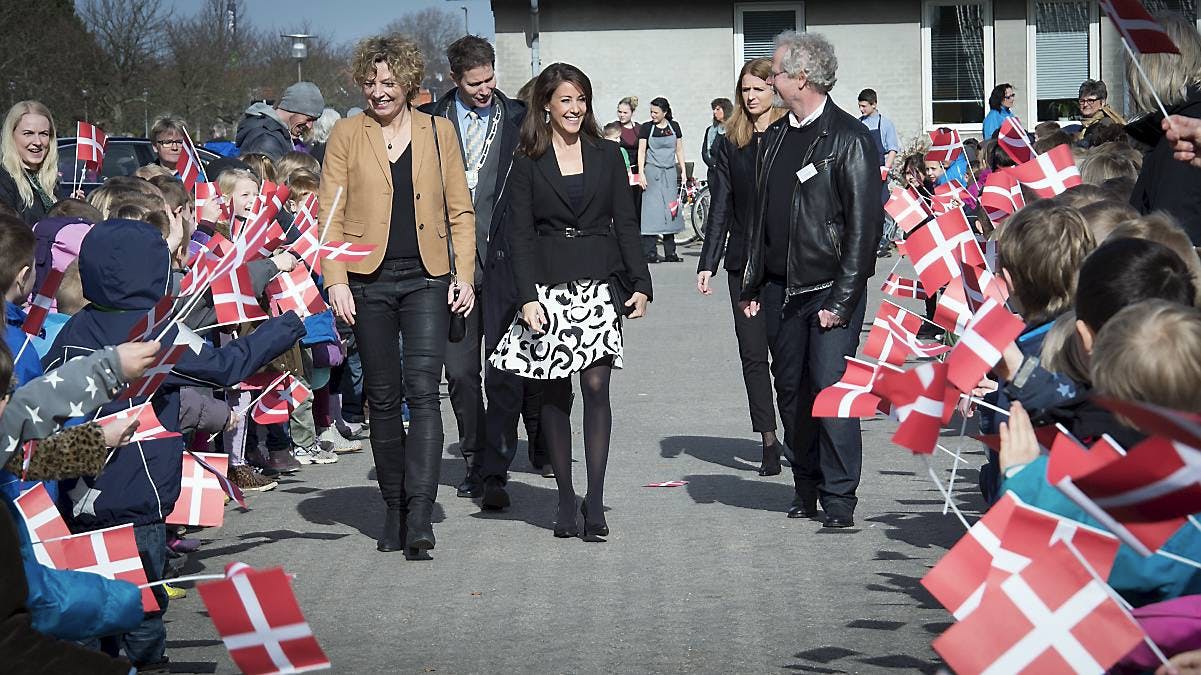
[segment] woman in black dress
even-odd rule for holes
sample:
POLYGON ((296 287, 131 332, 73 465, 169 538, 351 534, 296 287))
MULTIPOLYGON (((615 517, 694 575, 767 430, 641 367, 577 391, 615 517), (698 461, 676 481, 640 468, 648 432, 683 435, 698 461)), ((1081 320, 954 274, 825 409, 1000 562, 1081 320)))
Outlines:
POLYGON ((592 111, 592 88, 587 76, 572 65, 557 63, 545 68, 536 82, 511 169, 509 241, 521 311, 489 360, 494 367, 543 382, 541 428, 560 494, 554 533, 556 537, 576 536, 576 499, 571 474, 571 375, 579 373, 583 402, 583 429, 588 492, 580 509, 584 519, 583 537, 589 541, 609 534, 604 512, 603 490, 612 423, 609 395, 610 372, 623 364, 622 316, 643 317, 651 295, 651 277, 641 252, 625 164, 617 146, 601 139, 592 111))
POLYGON ((638 107, 639 99, 635 96, 628 96, 621 99, 617 107, 617 123, 621 125, 621 136, 619 144, 628 159, 627 164, 627 171, 632 177, 630 190, 634 198, 635 215, 636 223, 640 222, 640 218, 642 195, 642 189, 638 181, 638 172, 639 124, 634 121, 634 113, 638 107))
POLYGON ((759 475, 766 476, 779 474, 781 449, 776 433, 776 419, 768 360, 768 347, 764 315, 747 318, 738 306, 743 271, 746 260, 745 236, 753 216, 756 199, 755 177, 755 159, 762 131, 786 113, 785 109, 772 107, 773 89, 767 82, 772 72, 771 59, 759 58, 744 64, 736 86, 736 106, 726 125, 726 133, 714 141, 710 179, 711 208, 697 273, 697 289, 705 296, 712 294, 711 281, 724 254, 729 292, 753 429, 762 435, 763 453, 759 475))

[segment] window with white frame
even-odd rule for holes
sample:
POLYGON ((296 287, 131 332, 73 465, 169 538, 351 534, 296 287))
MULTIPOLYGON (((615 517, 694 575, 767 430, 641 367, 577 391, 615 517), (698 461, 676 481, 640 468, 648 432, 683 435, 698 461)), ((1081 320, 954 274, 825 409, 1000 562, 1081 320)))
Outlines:
POLYGON ((1143 0, 1143 4, 1150 13, 1155 14, 1163 12, 1174 12, 1196 23, 1199 19, 1198 15, 1197 0, 1143 0))
POLYGON ((1077 100, 1080 84, 1091 77, 1095 71, 1090 46, 1094 17, 1092 0, 1035 0, 1032 4, 1032 15, 1034 31, 1034 72, 1031 95, 1034 99, 1034 118, 1038 121, 1070 119, 1078 112, 1077 100))
POLYGON ((991 5, 986 1, 956 0, 927 0, 923 17, 924 87, 926 94, 926 123, 928 127, 949 126, 973 126, 982 123, 985 113, 985 100, 992 83, 992 42, 991 5))
POLYGON ((785 31, 800 31, 804 29, 804 2, 756 2, 754 3, 739 3, 734 6, 734 56, 735 60, 734 69, 736 74, 746 62, 756 58, 765 57, 770 58, 774 52, 774 38, 785 31))

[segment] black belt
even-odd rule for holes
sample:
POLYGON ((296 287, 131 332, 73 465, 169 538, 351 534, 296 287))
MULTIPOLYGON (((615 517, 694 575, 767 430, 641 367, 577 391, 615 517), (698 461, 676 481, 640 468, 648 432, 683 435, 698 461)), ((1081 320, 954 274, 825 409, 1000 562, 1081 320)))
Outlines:
POLYGON ((555 229, 543 230, 539 230, 538 233, 541 236, 560 236, 566 238, 574 238, 586 236, 608 236, 609 230, 595 231, 588 231, 573 227, 569 227, 562 230, 555 229))

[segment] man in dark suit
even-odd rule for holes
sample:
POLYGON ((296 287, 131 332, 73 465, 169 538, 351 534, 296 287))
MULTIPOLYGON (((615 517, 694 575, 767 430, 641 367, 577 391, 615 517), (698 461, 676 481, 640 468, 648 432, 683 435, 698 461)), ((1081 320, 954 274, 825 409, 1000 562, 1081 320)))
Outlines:
POLYGON ((467 331, 463 341, 448 344, 446 370, 452 406, 459 426, 460 449, 467 463, 466 475, 456 490, 459 497, 481 497, 485 509, 504 509, 510 502, 504 487, 517 444, 517 423, 526 393, 524 379, 489 367, 482 383, 483 354, 491 353, 507 329, 518 307, 504 227, 508 198, 505 185, 526 110, 523 102, 508 98, 496 86, 494 49, 485 39, 469 34, 453 42, 446 51, 455 88, 420 110, 451 121, 458 133, 476 216, 477 250, 476 297, 480 299, 482 310, 467 317, 467 331), (485 388, 486 384, 487 412, 484 405, 485 388))
POLYGON ((841 379, 846 367, 844 357, 855 354, 865 314, 866 282, 874 273, 876 243, 880 239, 883 220, 878 156, 874 141, 859 120, 838 108, 827 94, 836 81, 837 60, 830 42, 818 34, 787 32, 777 37, 770 82, 790 112, 768 128, 760 145, 757 212, 748 235, 748 256, 741 297, 748 317, 764 310, 778 402, 794 478, 795 498, 787 514, 791 518, 816 518, 820 496, 826 528, 852 527, 862 460, 861 436, 858 419, 813 418, 810 411, 817 392, 841 379))

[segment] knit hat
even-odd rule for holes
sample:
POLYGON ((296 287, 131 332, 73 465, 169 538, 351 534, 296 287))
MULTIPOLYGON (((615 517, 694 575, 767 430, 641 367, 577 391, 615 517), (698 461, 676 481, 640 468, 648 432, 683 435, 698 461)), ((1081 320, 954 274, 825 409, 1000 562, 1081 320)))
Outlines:
POLYGON ((320 117, 325 107, 323 96, 317 86, 313 82, 301 81, 288 87, 276 107, 286 111, 303 114, 315 118, 320 117))

